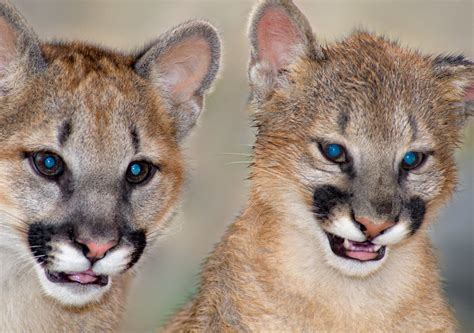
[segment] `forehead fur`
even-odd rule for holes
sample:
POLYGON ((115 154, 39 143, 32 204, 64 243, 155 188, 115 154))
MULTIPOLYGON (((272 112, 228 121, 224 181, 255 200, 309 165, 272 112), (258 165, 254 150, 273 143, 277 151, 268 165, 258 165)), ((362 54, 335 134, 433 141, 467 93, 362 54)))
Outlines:
POLYGON ((349 123, 352 127, 353 133, 372 138, 394 138, 401 133, 404 127, 410 127, 410 133, 418 127, 422 127, 435 136, 456 141, 458 125, 457 113, 452 111, 461 98, 454 89, 450 91, 442 80, 437 77, 433 67, 433 59, 423 56, 416 52, 402 48, 397 44, 365 32, 358 32, 343 41, 324 48, 324 59, 315 61, 303 58, 289 68, 288 83, 276 89, 272 98, 262 107, 273 112, 257 112, 256 119, 261 129, 281 130, 295 135, 307 130, 314 130, 314 125, 326 132, 337 131, 343 133, 349 123))
POLYGON ((10 123, 11 127, 5 126, 1 132, 6 136, 20 126, 36 124, 42 126, 70 120, 78 125, 82 122, 85 128, 90 126, 90 131, 99 131, 108 127, 123 127, 128 133, 130 128, 138 126, 151 138, 167 138, 173 141, 174 133, 173 121, 165 110, 160 98, 149 84, 133 71, 133 57, 78 43, 69 44, 49 44, 43 46, 43 54, 49 68, 43 75, 35 77, 20 95, 8 98, 3 105, 2 116, 6 118, 1 123, 10 123))

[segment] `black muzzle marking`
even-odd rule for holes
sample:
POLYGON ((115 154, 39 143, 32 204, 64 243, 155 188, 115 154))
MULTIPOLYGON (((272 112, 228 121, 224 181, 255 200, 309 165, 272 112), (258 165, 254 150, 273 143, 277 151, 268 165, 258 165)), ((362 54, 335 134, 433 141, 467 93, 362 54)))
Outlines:
MULTIPOLYGON (((51 242, 61 240, 67 241, 82 251, 80 244, 75 241, 76 238, 73 225, 70 223, 65 223, 57 225, 52 225, 41 222, 37 222, 30 225, 28 231, 28 241, 30 249, 37 262, 44 265, 47 262, 51 252, 52 251, 51 242)), ((119 231, 121 242, 129 242, 133 248, 133 250, 130 261, 127 266, 127 269, 132 267, 140 258, 147 244, 145 232, 144 230, 135 230, 125 227, 119 231)))
POLYGON ((350 198, 349 194, 340 190, 333 186, 328 185, 324 185, 315 189, 313 196, 313 211, 316 216, 320 219, 324 220, 329 218, 331 212, 336 206, 348 203, 350 198))
POLYGON ((418 197, 413 197, 409 202, 405 204, 406 209, 408 210, 411 222, 410 225, 411 234, 413 235, 421 226, 425 215, 426 209, 426 205, 424 201, 420 198, 418 197))

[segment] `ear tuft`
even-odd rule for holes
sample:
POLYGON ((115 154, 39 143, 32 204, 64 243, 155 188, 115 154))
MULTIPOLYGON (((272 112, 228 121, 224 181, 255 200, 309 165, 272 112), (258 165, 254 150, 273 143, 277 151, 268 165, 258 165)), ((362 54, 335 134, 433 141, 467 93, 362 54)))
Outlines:
POLYGON ((14 85, 18 84, 22 77, 22 72, 33 74, 37 73, 44 69, 46 65, 41 53, 40 43, 36 35, 15 7, 5 1, 0 1, 0 96, 7 94, 11 90, 14 85))
POLYGON ((275 84, 278 80, 278 76, 281 71, 287 68, 299 59, 306 58, 312 60, 316 60, 324 58, 321 48, 317 44, 313 33, 311 27, 306 18, 296 6, 289 0, 265 0, 256 6, 250 20, 249 29, 248 33, 251 45, 251 58, 249 68, 249 78, 254 90, 262 90, 260 93, 264 95, 270 90, 274 88, 275 84))
POLYGON ((195 123, 202 109, 204 95, 211 87, 217 75, 220 64, 221 44, 219 36, 215 28, 210 24, 204 21, 190 21, 180 25, 164 34, 154 42, 139 55, 135 63, 135 72, 151 82, 168 104, 168 111, 176 119, 178 138, 181 139, 195 123))
POLYGON ((442 80, 450 85, 450 89, 454 90, 461 98, 461 120, 463 124, 469 117, 474 116, 474 62, 461 55, 453 56, 452 54, 447 56, 438 56, 432 60, 435 73, 439 80, 442 80))

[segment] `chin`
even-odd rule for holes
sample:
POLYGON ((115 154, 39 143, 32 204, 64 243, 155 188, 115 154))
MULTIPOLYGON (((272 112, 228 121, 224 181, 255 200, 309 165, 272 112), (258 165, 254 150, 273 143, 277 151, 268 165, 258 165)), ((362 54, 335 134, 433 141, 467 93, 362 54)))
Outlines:
POLYGON ((75 273, 53 272, 36 263, 35 270, 37 275, 42 289, 46 295, 63 305, 77 307, 82 307, 92 303, 97 303, 111 287, 112 283, 112 277, 104 275, 96 275, 92 273, 75 273))

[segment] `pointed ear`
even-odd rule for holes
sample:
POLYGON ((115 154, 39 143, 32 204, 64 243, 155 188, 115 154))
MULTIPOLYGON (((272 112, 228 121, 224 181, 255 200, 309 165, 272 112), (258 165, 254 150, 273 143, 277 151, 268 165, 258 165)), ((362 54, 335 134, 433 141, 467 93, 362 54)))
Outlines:
POLYGON ((182 139, 194 125, 203 107, 204 95, 210 88, 217 75, 220 63, 220 55, 221 43, 216 29, 208 23, 203 21, 191 21, 180 25, 164 34, 139 56, 135 64, 135 70, 138 74, 151 82, 168 104, 168 111, 176 121, 178 139, 182 139))
POLYGON ((4 96, 8 94, 17 87, 21 86, 27 76, 37 73, 43 70, 46 66, 41 53, 40 44, 38 38, 17 10, 12 5, 3 0, 0 3, 0 96, 4 96))
POLYGON ((306 18, 291 0, 266 0, 257 5, 251 16, 248 35, 251 43, 251 58, 249 66, 249 78, 253 91, 264 95, 274 88, 282 72, 301 58, 316 60, 324 58, 321 48, 316 42, 311 27, 306 18))
POLYGON ((460 114, 461 123, 464 124, 468 118, 474 116, 474 62, 471 61, 462 56, 439 56, 433 59, 433 63, 435 73, 439 80, 442 80, 444 84, 448 85, 448 89, 454 93, 454 96, 458 98, 461 102, 459 110, 460 114))

